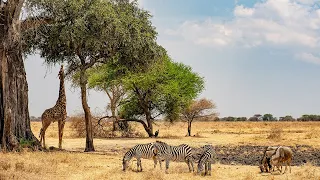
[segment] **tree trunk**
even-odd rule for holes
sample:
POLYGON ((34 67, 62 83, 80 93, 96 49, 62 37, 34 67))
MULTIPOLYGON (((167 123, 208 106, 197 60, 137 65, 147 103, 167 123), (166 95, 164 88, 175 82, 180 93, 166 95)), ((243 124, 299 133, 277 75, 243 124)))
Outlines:
POLYGON ((32 142, 32 146, 40 146, 40 144, 33 134, 30 127, 30 121, 28 107, 28 88, 21 48, 20 27, 19 16, 24 0, 18 1, 8 1, 7 4, 0 8, 0 82, 0 142, 2 150, 7 151, 15 150, 19 145, 19 141, 22 139, 32 142))
POLYGON ((192 121, 188 121, 188 136, 191 136, 191 129, 192 121))
POLYGON ((85 74, 85 70, 82 69, 80 72, 80 81, 81 93, 82 105, 85 115, 86 133, 86 143, 85 152, 95 151, 93 143, 93 138, 92 125, 90 107, 88 106, 87 99, 87 87, 86 89, 87 79, 85 74))
POLYGON ((149 137, 154 137, 153 130, 153 126, 151 117, 151 113, 150 112, 146 112, 146 118, 148 127, 146 128, 145 129, 148 134, 149 137))
POLYGON ((146 123, 142 120, 134 119, 122 119, 117 121, 122 123, 133 122, 138 122, 142 124, 145 130, 148 134, 149 137, 154 137, 154 135, 151 127, 151 130, 146 123))
POLYGON ((112 114, 113 120, 113 127, 112 131, 116 131, 120 128, 119 127, 116 117, 115 119, 116 115, 116 108, 114 103, 113 100, 110 99, 110 109, 112 114))

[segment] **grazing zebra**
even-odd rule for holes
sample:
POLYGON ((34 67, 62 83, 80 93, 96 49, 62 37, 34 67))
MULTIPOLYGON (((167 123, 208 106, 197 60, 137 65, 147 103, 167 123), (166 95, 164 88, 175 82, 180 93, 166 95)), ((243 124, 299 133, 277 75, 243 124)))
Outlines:
POLYGON ((186 162, 189 168, 190 173, 191 172, 191 168, 192 166, 192 171, 194 171, 193 164, 192 149, 189 145, 185 144, 182 144, 178 146, 172 146, 167 144, 167 143, 159 141, 155 141, 154 145, 157 150, 157 157, 159 161, 160 165, 160 169, 161 167, 161 161, 165 160, 166 162, 166 168, 165 172, 168 173, 169 163, 170 159, 171 161, 182 162, 186 162))
POLYGON ((209 146, 210 145, 206 145, 198 148, 192 148, 192 152, 193 162, 195 163, 199 163, 200 159, 204 152, 209 146))
POLYGON ((142 171, 141 158, 147 159, 151 159, 151 157, 154 161, 154 168, 155 168, 157 164, 156 153, 157 155, 156 150, 154 147, 154 143, 150 143, 146 144, 139 144, 130 149, 128 152, 126 152, 123 158, 123 171, 125 171, 127 169, 129 161, 134 157, 137 159, 137 171, 139 171, 139 167, 140 167, 140 171, 142 171))
POLYGON ((203 165, 205 165, 205 175, 211 175, 211 164, 215 162, 216 156, 216 154, 212 145, 206 145, 201 148, 204 150, 204 151, 199 160, 198 167, 198 174, 200 174, 203 169, 203 165))

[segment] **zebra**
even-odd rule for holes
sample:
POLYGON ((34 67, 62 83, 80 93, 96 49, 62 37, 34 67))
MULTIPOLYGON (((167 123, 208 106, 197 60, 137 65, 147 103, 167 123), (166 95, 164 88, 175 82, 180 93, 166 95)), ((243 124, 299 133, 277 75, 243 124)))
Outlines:
POLYGON ((192 152, 193 162, 195 163, 199 163, 201 157, 205 151, 209 148, 210 148, 211 145, 204 145, 204 146, 197 148, 192 148, 192 152))
POLYGON ((206 145, 202 147, 203 151, 203 153, 200 158, 198 164, 198 169, 197 173, 200 174, 203 169, 203 165, 205 165, 205 175, 210 175, 211 177, 211 164, 215 162, 216 156, 216 154, 213 146, 211 145, 206 145))
POLYGON ((146 144, 140 144, 136 145, 128 151, 125 154, 123 158, 123 171, 126 171, 129 162, 134 156, 137 160, 137 170, 139 173, 139 168, 140 166, 140 171, 142 171, 141 158, 147 159, 151 159, 151 157, 154 161, 154 168, 155 168, 157 164, 157 160, 156 156, 157 152, 154 146, 154 143, 150 143, 146 144))
POLYGON ((160 168, 162 168, 161 165, 161 161, 166 161, 166 168, 165 173, 168 173, 169 163, 169 161, 186 162, 189 168, 190 173, 191 172, 191 168, 192 166, 192 171, 194 171, 193 164, 192 148, 188 145, 186 144, 182 144, 178 146, 172 146, 167 144, 167 143, 159 141, 156 141, 154 145, 157 150, 157 160, 158 158, 160 164, 160 168))

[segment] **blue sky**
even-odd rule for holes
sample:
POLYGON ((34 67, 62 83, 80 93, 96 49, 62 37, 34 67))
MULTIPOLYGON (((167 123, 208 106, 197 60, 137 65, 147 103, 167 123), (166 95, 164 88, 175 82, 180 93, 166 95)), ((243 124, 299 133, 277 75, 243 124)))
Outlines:
MULTIPOLYGON (((315 1, 309 0, 267 0, 261 1, 244 0, 139 0, 139 5, 153 14, 152 22, 159 32, 158 42, 166 48, 171 57, 175 60, 189 65, 206 80, 206 89, 199 97, 206 97, 216 102, 220 116, 244 116, 249 117, 257 113, 271 113, 278 117, 290 114, 296 117, 306 114, 320 114, 320 56, 319 52, 320 46, 320 10, 313 8, 315 1)), ((53 106, 57 98, 59 81, 56 77, 60 67, 54 67, 47 69, 42 60, 37 56, 30 56, 26 61, 26 68, 29 87, 29 107, 31 115, 40 116, 45 109, 53 106)), ((82 111, 79 91, 71 88, 67 82, 67 110, 70 115, 78 113, 82 111)), ((89 104, 93 112, 100 113, 104 111, 107 104, 107 95, 90 90, 89 95, 89 104)))

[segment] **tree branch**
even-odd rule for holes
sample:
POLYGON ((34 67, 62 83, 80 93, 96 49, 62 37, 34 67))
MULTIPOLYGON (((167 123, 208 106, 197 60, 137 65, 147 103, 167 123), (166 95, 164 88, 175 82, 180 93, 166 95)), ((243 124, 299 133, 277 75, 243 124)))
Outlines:
POLYGON ((101 127, 102 125, 100 123, 102 119, 109 118, 115 118, 117 122, 137 122, 141 123, 144 127, 146 129, 148 128, 147 124, 142 120, 136 119, 119 119, 115 116, 103 116, 105 117, 101 117, 98 121, 98 123, 101 127))
POLYGON ((50 18, 46 17, 32 17, 28 18, 21 22, 21 31, 23 32, 30 29, 35 29, 39 27, 40 25, 49 24, 53 22, 54 21, 50 18))

